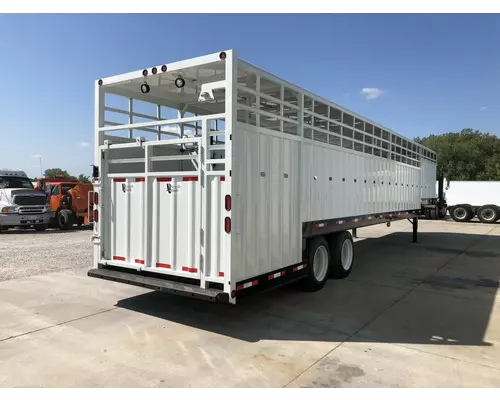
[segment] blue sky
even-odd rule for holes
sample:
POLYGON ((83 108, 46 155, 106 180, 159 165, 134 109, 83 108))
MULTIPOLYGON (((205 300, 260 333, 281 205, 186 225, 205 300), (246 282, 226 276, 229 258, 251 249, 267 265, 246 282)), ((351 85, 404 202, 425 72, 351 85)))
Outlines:
POLYGON ((42 154, 44 168, 60 167, 74 174, 90 174, 92 164, 94 89, 95 79, 231 48, 235 49, 241 58, 389 127, 410 138, 469 128, 500 134, 500 16, 486 15, 0 15, 0 74, 3 78, 0 100, 1 167, 22 168, 31 176, 39 175, 38 161, 32 155, 42 154), (379 89, 363 93, 363 88, 379 89))

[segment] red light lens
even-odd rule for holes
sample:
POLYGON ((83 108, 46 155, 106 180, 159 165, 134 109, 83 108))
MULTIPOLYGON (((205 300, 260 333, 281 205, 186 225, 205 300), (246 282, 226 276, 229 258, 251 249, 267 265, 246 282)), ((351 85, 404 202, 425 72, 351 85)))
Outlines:
POLYGON ((230 233, 231 231, 231 221, 230 217, 226 217, 225 220, 225 231, 226 233, 230 233))
POLYGON ((148 74, 148 73, 147 69, 144 69, 142 73, 144 75, 142 76, 147 76, 148 74))
POLYGON ((162 72, 166 72, 167 70, 167 66, 165 65, 164 64, 161 68, 162 72))
POLYGON ((219 57, 221 60, 225 60, 227 56, 225 52, 221 52, 219 55, 219 57))
POLYGON ((98 85, 101 86, 103 85, 103 81, 101 78, 98 82, 98 85))
POLYGON ((231 209, 231 197, 230 195, 226 195, 225 198, 225 207, 226 211, 230 211, 231 209))
POLYGON ((94 221, 97 222, 99 221, 99 214, 98 210, 94 210, 94 221))
POLYGON ((99 204, 99 197, 98 192, 94 192, 94 204, 97 205, 99 204))
POLYGON ((155 74, 157 73, 157 68, 155 67, 152 68, 152 73, 155 74))

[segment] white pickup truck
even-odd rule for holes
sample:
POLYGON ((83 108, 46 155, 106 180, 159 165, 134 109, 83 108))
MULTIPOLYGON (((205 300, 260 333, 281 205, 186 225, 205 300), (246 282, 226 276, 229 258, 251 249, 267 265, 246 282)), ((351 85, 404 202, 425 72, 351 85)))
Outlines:
POLYGON ((47 198, 44 192, 35 190, 30 180, 25 172, 18 170, 0 169, 0 232, 11 228, 20 227, 27 228, 32 227, 37 231, 43 231, 47 229, 50 218, 49 211, 47 205, 47 198))

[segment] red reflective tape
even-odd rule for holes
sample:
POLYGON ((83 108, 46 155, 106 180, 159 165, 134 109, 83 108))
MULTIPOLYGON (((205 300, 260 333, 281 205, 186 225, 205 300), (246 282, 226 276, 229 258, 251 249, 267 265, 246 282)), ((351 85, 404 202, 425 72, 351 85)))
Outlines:
POLYGON ((197 268, 192 268, 184 266, 182 267, 182 271, 186 272, 195 273, 197 272, 197 268))
POLYGON ((221 176, 220 179, 220 181, 225 181, 225 177, 223 176, 221 176))
POLYGON ((136 178, 135 181, 138 182, 145 182, 145 178, 136 178))
POLYGON ((286 271, 282 271, 274 274, 272 274, 268 276, 268 280, 270 280, 278 278, 285 275, 286 273, 286 271))
POLYGON ((170 177, 158 177, 157 180, 157 182, 168 182, 172 181, 172 178, 170 177))
POLYGON ((135 263, 140 264, 144 264, 144 260, 139 259, 135 259, 135 263))
POLYGON ((124 178, 113 178, 113 182, 124 182, 127 180, 124 178))
POLYGON ((296 272, 303 269, 307 267, 307 264, 304 264, 297 266, 293 268, 293 272, 296 272))
POLYGON ((254 281, 249 282, 239 285, 237 285, 236 289, 237 291, 248 288, 258 285, 258 280, 254 280, 254 281))
POLYGON ((113 256, 113 260, 120 261, 126 261, 126 258, 121 256, 113 256))
POLYGON ((219 272, 218 276, 220 277, 224 277, 224 272, 219 272))
POLYGON ((171 267, 171 265, 170 264, 162 263, 156 263, 156 267, 159 268, 165 268, 170 269, 171 267))
POLYGON ((183 177, 183 181, 198 181, 198 177, 196 176, 185 177, 187 176, 183 177))

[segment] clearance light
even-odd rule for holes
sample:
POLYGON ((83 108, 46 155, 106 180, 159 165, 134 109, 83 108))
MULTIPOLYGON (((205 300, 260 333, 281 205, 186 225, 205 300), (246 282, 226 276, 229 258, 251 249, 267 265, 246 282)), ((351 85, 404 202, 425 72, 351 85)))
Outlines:
POLYGON ((219 55, 220 60, 225 60, 227 56, 225 52, 221 52, 219 55))
POLYGON ((185 80, 183 78, 179 77, 175 79, 175 85, 177 88, 181 88, 185 86, 185 80))

